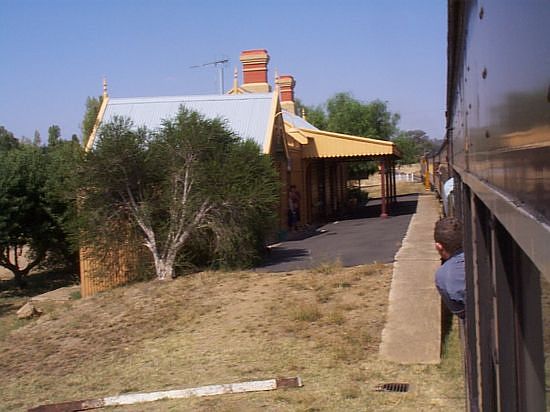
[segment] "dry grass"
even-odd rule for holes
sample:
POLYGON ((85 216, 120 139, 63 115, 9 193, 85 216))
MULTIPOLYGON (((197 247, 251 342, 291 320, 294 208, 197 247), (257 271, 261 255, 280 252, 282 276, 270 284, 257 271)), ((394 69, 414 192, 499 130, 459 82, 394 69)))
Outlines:
MULTIPOLYGON (((364 191, 368 192, 369 198, 377 198, 381 197, 381 192, 380 175, 376 174, 369 177, 369 179, 365 179, 361 181, 361 185, 364 191)), ((420 193, 424 192, 425 189, 422 183, 405 181, 396 181, 396 189, 397 195, 402 195, 420 193)), ((403 173, 412 173, 419 177, 421 169, 420 164, 413 164, 411 165, 405 165, 400 167, 397 171, 403 173)))
POLYGON ((0 410, 20 410, 40 404, 113 395, 126 392, 152 391, 298 375, 304 380, 304 388, 160 402, 112 409, 119 411, 310 411, 459 410, 463 407, 460 361, 456 342, 450 346, 448 359, 438 366, 402 366, 379 361, 377 354, 386 313, 392 265, 377 264, 345 269, 335 263, 315 270, 278 274, 247 272, 226 273, 206 272, 178 279, 171 283, 148 282, 126 287, 52 308, 40 319, 12 325, 14 313, 9 309, 0 316, 0 329, 8 325, 0 338, 0 374, 2 378, 0 410), (372 390, 376 384, 388 381, 405 381, 413 383, 417 389, 407 394, 376 393, 372 390))
MULTIPOLYGON (((401 181, 396 183, 396 189, 397 195, 401 195, 421 193, 425 192, 424 184, 416 182, 411 182, 401 181)), ((370 184, 365 188, 363 190, 367 191, 369 195, 369 198, 379 198, 381 195, 381 188, 379 180, 370 184)))

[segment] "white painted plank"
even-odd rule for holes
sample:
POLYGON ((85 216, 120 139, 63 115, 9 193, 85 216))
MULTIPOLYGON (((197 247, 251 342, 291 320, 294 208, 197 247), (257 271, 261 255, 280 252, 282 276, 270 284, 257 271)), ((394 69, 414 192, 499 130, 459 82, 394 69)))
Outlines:
POLYGON ((148 393, 137 393, 114 396, 104 398, 65 402, 56 404, 44 405, 29 409, 29 412, 66 412, 81 411, 99 408, 106 406, 128 405, 145 402, 150 402, 165 399, 176 399, 217 395, 232 393, 239 393, 259 391, 265 391, 286 388, 293 388, 303 386, 300 376, 291 378, 283 378, 237 383, 204 386, 200 387, 176 390, 161 391, 148 393))
POLYGON ((164 399, 174 399, 196 397, 208 396, 232 393, 237 393, 257 391, 265 391, 277 389, 277 384, 275 379, 260 381, 254 381, 239 383, 215 385, 211 385, 193 388, 178 390, 174 390, 146 393, 141 393, 127 394, 103 398, 105 406, 126 405, 143 402, 149 402, 164 399))

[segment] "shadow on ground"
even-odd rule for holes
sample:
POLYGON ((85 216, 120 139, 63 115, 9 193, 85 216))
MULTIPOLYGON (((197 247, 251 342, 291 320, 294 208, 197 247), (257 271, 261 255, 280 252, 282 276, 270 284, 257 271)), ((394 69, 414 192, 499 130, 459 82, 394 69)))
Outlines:
POLYGON ((76 275, 72 269, 63 269, 44 271, 29 275, 26 279, 27 286, 23 288, 17 286, 13 279, 5 280, 0 280, 0 298, 27 297, 32 297, 53 290, 63 287, 69 286, 79 283, 78 275, 76 275))
MULTIPOLYGON (((401 195, 397 197, 397 203, 391 207, 389 213, 390 217, 405 215, 413 215, 416 211, 418 201, 417 200, 418 195, 401 195)), ((381 198, 373 198, 364 206, 359 208, 354 212, 343 218, 345 220, 350 219, 379 218, 381 213, 381 198)))
POLYGON ((411 217, 416 211, 418 194, 398 196, 398 202, 391 208, 388 218, 380 218, 381 206, 380 199, 371 199, 367 205, 358 208, 353 212, 327 224, 289 235, 289 239, 275 246, 270 248, 270 252, 262 264, 255 268, 260 271, 270 271, 277 272, 311 268, 324 264, 337 261, 344 266, 352 266, 376 262, 385 263, 392 262, 395 255, 407 230, 411 217))

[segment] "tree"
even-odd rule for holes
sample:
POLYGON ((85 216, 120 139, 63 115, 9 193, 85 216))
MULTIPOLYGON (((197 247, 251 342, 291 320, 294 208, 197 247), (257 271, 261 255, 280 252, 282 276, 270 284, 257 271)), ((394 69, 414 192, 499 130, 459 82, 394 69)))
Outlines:
POLYGON ((410 130, 408 131, 403 131, 396 136, 392 141, 395 143, 402 154, 401 164, 410 164, 419 162, 421 156, 427 152, 432 152, 439 147, 440 143, 429 138, 429 137, 423 130, 410 130))
POLYGON ((12 149, 18 146, 19 142, 18 141, 14 136, 12 132, 9 131, 2 126, 0 126, 0 151, 4 151, 12 149))
POLYGON ((387 103, 380 100, 375 100, 367 104, 355 99, 348 93, 338 93, 327 101, 326 105, 328 114, 327 119, 327 129, 330 131, 377 139, 388 140, 397 132, 397 124, 400 118, 399 114, 392 114, 387 107, 387 103))
POLYGON ((411 164, 419 162, 419 156, 418 149, 415 143, 412 139, 408 138, 404 132, 402 132, 392 140, 394 142, 401 153, 402 157, 399 161, 402 164, 411 164))
MULTIPOLYGON (((392 113, 388 110, 387 103, 380 100, 376 100, 366 103, 360 101, 352 97, 351 93, 337 93, 322 106, 306 106, 299 102, 299 107, 305 109, 308 122, 323 130, 352 135, 377 139, 390 140, 398 131, 397 125, 400 118, 399 114, 392 113)), ((376 162, 369 161, 365 162, 354 162, 349 165, 349 177, 353 179, 367 178, 378 170, 376 162)))
POLYGON ((78 176, 75 172, 82 162, 83 150, 78 140, 67 141, 61 140, 58 144, 44 148, 44 153, 46 160, 45 172, 46 176, 44 187, 44 196, 48 209, 49 216, 53 223, 47 259, 47 263, 53 265, 61 263, 69 267, 76 266, 77 258, 76 254, 78 247, 77 238, 71 235, 75 230, 77 216, 76 199, 79 188, 78 176))
POLYGON ((40 132, 37 130, 35 130, 33 140, 33 144, 36 146, 41 146, 41 139, 40 132))
POLYGON ((57 125, 53 125, 48 128, 48 146, 52 147, 60 143, 61 137, 61 131, 59 126, 57 125))
POLYGON ((12 271, 17 285, 24 286, 24 279, 31 269, 37 265, 45 258, 51 239, 52 229, 55 225, 50 217, 43 190, 46 180, 44 171, 45 167, 45 159, 40 149, 32 145, 22 145, 8 151, 0 152, 0 265, 12 271), (27 264, 23 263, 22 255, 27 248, 30 254, 30 259, 27 264))
POLYGON ((322 107, 323 106, 313 106, 305 109, 306 117, 307 121, 315 126, 321 130, 327 130, 327 119, 322 107))
MULTIPOLYGON (((77 185, 75 172, 80 158, 81 145, 55 139, 56 143, 52 146, 44 147, 39 146, 39 132, 35 131, 34 142, 19 142, 11 134, 1 127, 0 132, 0 145, 4 150, 0 150, 0 265, 12 271, 17 286, 26 286, 25 278, 32 269, 38 266, 62 263, 66 266, 68 258, 74 264, 74 250, 71 250, 68 237, 69 229, 73 224, 76 209, 75 197, 77 185)), ((52 136, 58 135, 59 127, 51 127, 52 136)))
POLYGON ((313 106, 309 106, 305 105, 297 98, 295 102, 296 106, 296 111, 298 115, 302 115, 302 112, 304 112, 306 116, 306 120, 313 125, 319 129, 324 130, 327 128, 327 120, 325 112, 322 105, 313 106))
POLYGON ((101 96, 97 98, 93 97, 87 97, 85 105, 86 108, 81 127, 82 133, 82 143, 85 148, 87 143, 96 121, 101 105, 103 97, 101 96))
POLYGON ((276 176, 269 159, 261 154, 258 146, 254 142, 240 140, 228 130, 220 120, 209 120, 196 113, 182 108, 174 119, 164 121, 161 129, 155 132, 144 129, 135 129, 129 120, 118 118, 100 128, 94 149, 87 154, 81 173, 83 186, 85 190, 80 206, 82 243, 95 248, 106 237, 118 238, 120 222, 128 222, 142 240, 151 255, 157 278, 165 281, 174 277, 174 266, 183 249, 195 239, 206 238, 214 253, 205 253, 220 261, 230 261, 235 249, 246 255, 257 253, 254 249, 261 245, 270 228, 269 223, 273 222, 277 191, 276 176))
POLYGON ((24 145, 32 145, 33 143, 33 141, 29 138, 23 135, 18 139, 19 144, 24 145))
POLYGON ((308 121, 320 129, 340 133, 377 139, 388 140, 395 135, 398 131, 397 125, 400 119, 400 115, 396 113, 391 113, 387 107, 387 103, 380 100, 375 100, 365 103, 353 98, 351 94, 341 92, 328 99, 324 105, 314 106, 307 106, 298 100, 296 106, 299 114, 304 107, 308 121))

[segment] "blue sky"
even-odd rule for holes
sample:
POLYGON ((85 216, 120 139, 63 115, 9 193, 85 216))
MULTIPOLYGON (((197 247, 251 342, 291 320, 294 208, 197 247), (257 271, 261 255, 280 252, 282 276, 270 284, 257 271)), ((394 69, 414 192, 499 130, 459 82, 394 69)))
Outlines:
POLYGON ((337 92, 351 92, 355 98, 366 102, 376 99, 387 100, 391 111, 401 114, 400 129, 423 129, 433 138, 444 137, 446 62, 446 0, 292 0, 8 0, 0 0, 0 123, 18 137, 31 137, 37 129, 45 142, 48 127, 53 124, 60 125, 63 137, 68 138, 74 133, 79 135, 86 97, 101 95, 103 75, 107 77, 110 96, 115 97, 208 94, 218 93, 218 73, 214 67, 194 68, 189 67, 225 58, 231 60, 224 75, 226 89, 231 86, 234 66, 240 67, 239 55, 242 50, 259 48, 267 49, 271 58, 268 76, 272 84, 276 68, 280 74, 292 74, 296 80, 295 96, 308 105, 321 104, 337 92))

